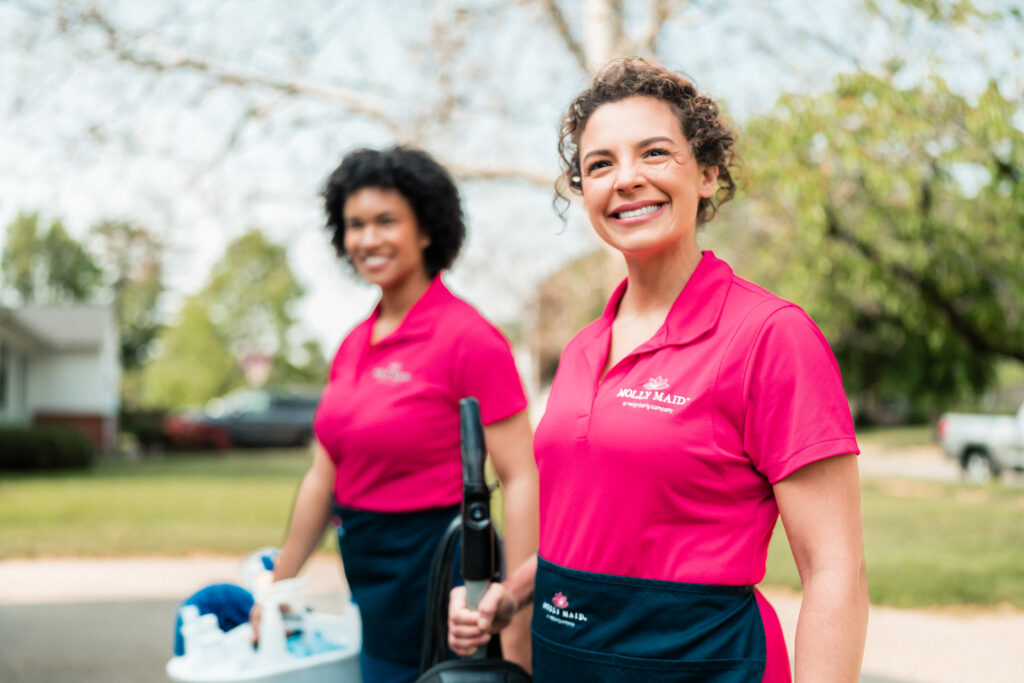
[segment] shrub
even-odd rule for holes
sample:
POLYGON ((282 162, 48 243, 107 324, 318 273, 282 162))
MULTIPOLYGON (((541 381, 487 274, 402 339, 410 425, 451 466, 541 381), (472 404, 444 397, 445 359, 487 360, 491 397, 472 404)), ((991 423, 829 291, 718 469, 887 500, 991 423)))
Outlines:
POLYGON ((159 410, 123 410, 120 416, 120 427, 121 431, 132 435, 137 439, 140 446, 145 449, 150 449, 154 447, 165 447, 169 446, 169 441, 163 431, 162 423, 167 411, 159 410))
POLYGON ((52 425, 30 427, 14 426, 0 427, 0 470, 37 470, 86 469, 93 465, 97 456, 97 450, 87 437, 74 429, 52 425))

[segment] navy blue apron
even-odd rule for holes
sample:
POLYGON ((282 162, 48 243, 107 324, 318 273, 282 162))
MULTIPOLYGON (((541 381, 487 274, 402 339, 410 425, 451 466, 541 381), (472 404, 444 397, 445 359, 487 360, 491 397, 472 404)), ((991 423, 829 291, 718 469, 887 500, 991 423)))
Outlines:
POLYGON ((353 597, 361 612, 363 633, 363 651, 373 657, 419 668, 425 620, 427 587, 432 559, 444 532, 461 509, 458 505, 442 508, 402 513, 369 512, 335 505, 336 512, 341 516, 342 524, 338 531, 339 545, 347 581, 353 597))
POLYGON ((539 558, 535 587, 532 632, 534 681, 543 682, 603 681, 658 683, 672 681, 698 681, 710 683, 745 683, 762 680, 766 661, 766 643, 764 630, 753 587, 682 583, 606 575, 569 569, 539 558))

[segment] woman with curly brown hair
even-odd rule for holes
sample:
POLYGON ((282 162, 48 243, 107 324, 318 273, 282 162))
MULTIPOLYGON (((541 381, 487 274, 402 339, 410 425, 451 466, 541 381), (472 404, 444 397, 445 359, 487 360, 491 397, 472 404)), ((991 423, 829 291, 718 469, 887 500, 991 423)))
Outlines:
POLYGON ((533 668, 537 681, 788 681, 791 677, 785 642, 775 612, 755 587, 763 578, 768 543, 780 513, 802 581, 804 594, 794 654, 799 680, 856 681, 863 649, 868 605, 862 545, 856 439, 837 364, 824 337, 802 309, 741 278, 711 252, 698 249, 696 232, 733 193, 734 135, 714 103, 681 76, 637 58, 611 62, 573 102, 563 121, 560 151, 564 166, 561 187, 581 195, 595 233, 624 257, 628 276, 613 294, 602 317, 582 330, 564 350, 534 445, 540 478, 540 553, 487 593, 476 612, 465 609, 461 591, 452 592, 450 645, 461 654, 480 646, 533 594, 533 668))

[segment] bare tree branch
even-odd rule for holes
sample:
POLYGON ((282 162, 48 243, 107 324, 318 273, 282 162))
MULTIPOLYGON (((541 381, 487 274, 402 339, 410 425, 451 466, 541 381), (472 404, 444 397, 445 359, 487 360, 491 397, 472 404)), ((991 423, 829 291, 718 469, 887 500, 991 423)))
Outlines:
MULTIPOLYGON (((106 35, 109 48, 118 59, 139 67, 159 72, 178 70, 190 70, 206 74, 218 83, 233 86, 260 86, 284 95, 303 95, 341 104, 356 114, 366 116, 385 126, 397 140, 407 142, 414 139, 413 134, 395 120, 385 108, 372 105, 367 94, 343 87, 300 79, 286 80, 223 66, 174 48, 161 47, 162 56, 151 56, 143 54, 132 47, 136 39, 124 37, 120 32, 95 6, 80 15, 81 23, 99 28, 106 35)), ((65 21, 61 24, 67 26, 69 22, 65 21)))
POLYGON ((558 5, 556 0, 539 0, 539 5, 547 14, 556 32, 563 41, 567 49, 573 56, 582 71, 589 73, 586 53, 583 46, 573 38, 564 14, 558 5))
POLYGON ((545 189, 553 189, 555 180, 553 175, 539 171, 524 169, 511 169, 505 166, 499 167, 475 166, 456 163, 446 163, 450 171, 458 178, 469 181, 503 181, 510 180, 519 181, 545 189))
POLYGON ((679 12, 689 0, 654 0, 651 10, 651 14, 649 23, 643 32, 629 42, 629 47, 627 51, 631 54, 647 54, 654 55, 657 51, 657 40, 665 23, 679 12))

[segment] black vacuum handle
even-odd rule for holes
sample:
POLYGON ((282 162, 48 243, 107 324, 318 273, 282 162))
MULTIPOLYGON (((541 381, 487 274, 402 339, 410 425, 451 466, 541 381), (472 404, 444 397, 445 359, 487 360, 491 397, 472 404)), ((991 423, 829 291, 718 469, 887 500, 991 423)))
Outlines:
POLYGON ((462 574, 469 590, 469 582, 489 582, 495 571, 494 534, 490 516, 490 493, 485 477, 486 448, 478 401, 472 397, 460 399, 460 429, 463 481, 462 526, 462 574))

